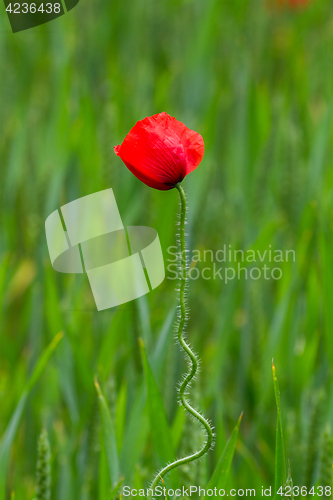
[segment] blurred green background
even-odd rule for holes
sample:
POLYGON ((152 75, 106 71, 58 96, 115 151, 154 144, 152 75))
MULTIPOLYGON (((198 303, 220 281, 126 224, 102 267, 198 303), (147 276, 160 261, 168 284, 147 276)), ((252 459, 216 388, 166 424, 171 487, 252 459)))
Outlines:
POLYGON ((124 485, 147 486, 164 462, 165 452, 156 445, 159 422, 150 421, 138 338, 142 338, 161 393, 172 438, 173 456, 183 456, 202 444, 201 430, 177 406, 175 386, 187 366, 174 340, 175 282, 169 279, 144 298, 100 313, 89 302, 86 279, 57 273, 51 268, 44 231, 45 218, 59 206, 80 197, 112 186, 124 224, 153 226, 159 233, 166 260, 168 245, 176 245, 175 226, 178 204, 177 191, 157 192, 139 182, 112 151, 138 119, 164 110, 203 135, 206 151, 202 165, 182 182, 189 199, 189 248, 220 250, 224 244, 242 249, 295 249, 297 261, 281 263, 281 280, 236 280, 228 282, 200 279, 190 282, 188 338, 202 359, 201 372, 191 391, 192 398, 215 425, 216 445, 204 460, 181 471, 181 484, 207 484, 240 413, 244 413, 228 484, 241 489, 274 485, 276 411, 271 370, 273 356, 279 380, 286 452, 295 485, 324 483, 325 462, 332 463, 330 426, 333 422, 332 366, 333 362, 333 258, 332 225, 333 177, 332 116, 333 62, 333 7, 330 0, 315 0, 303 9, 276 8, 261 1, 228 0, 114 0, 110 2, 80 2, 70 13, 46 25, 13 35, 3 6, 0 21, 0 124, 0 201, 0 325, 0 434, 9 441, 2 441, 2 466, 10 454, 8 472, 2 467, 1 500, 15 491, 17 500, 34 498, 37 438, 45 424, 51 444, 52 499, 108 500, 111 486, 107 454, 94 379, 96 375, 108 403, 115 430, 120 477, 125 476, 124 485), (36 384, 24 393, 32 368, 57 332, 65 333, 36 384), (22 395, 29 397, 19 408, 22 418, 9 422, 22 395))

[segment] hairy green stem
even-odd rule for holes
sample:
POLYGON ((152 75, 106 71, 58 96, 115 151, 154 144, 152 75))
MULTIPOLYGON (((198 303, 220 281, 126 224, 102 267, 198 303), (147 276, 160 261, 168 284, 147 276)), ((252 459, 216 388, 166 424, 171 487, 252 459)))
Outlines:
POLYGON ((183 189, 179 183, 175 187, 179 190, 181 208, 179 230, 181 258, 181 275, 179 295, 180 305, 180 314, 177 335, 180 346, 187 356, 189 361, 189 370, 181 383, 179 390, 179 398, 180 402, 188 412, 202 424, 206 432, 206 441, 202 449, 188 456, 175 461, 169 464, 158 473, 151 485, 151 489, 154 490, 159 482, 163 477, 174 469, 182 465, 187 464, 203 456, 210 448, 213 442, 213 431, 210 424, 198 411, 194 409, 185 397, 186 393, 186 389, 191 381, 196 375, 198 367, 198 358, 184 338, 184 330, 186 325, 187 315, 185 299, 185 291, 188 278, 185 237, 186 203, 186 197, 183 189))

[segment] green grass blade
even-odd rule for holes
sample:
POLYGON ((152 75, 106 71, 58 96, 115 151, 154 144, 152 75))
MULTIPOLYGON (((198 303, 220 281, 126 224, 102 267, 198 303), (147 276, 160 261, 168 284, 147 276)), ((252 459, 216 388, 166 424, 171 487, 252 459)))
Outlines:
POLYGON ((29 393, 33 387, 36 383, 40 377, 46 366, 53 352, 62 338, 64 333, 59 332, 53 339, 46 349, 44 351, 34 367, 32 374, 27 384, 26 389, 29 393))
POLYGON ((177 410, 172 426, 171 431, 173 443, 173 447, 175 450, 179 448, 177 447, 180 445, 184 429, 184 427, 186 419, 186 414, 183 408, 184 407, 179 407, 177 410))
POLYGON ((109 408, 105 398, 103 394, 97 379, 95 379, 95 384, 98 395, 99 406, 101 421, 102 431, 104 439, 105 447, 111 483, 111 487, 115 487, 119 479, 119 466, 115 433, 113 424, 109 408))
POLYGON ((110 488, 111 481, 110 481, 108 465, 105 445, 102 431, 100 428, 100 445, 98 467, 98 500, 105 500, 109 492, 110 488))
POLYGON ((117 496, 118 492, 121 487, 123 483, 125 478, 123 478, 125 477, 121 478, 110 493, 107 497, 106 500, 112 500, 117 496))
POLYGON ((276 441, 275 468, 275 494, 281 486, 284 487, 286 480, 286 467, 284 446, 282 424, 281 410, 280 399, 280 395, 278 383, 276 375, 276 369, 272 361, 272 366, 274 389, 275 397, 277 409, 277 418, 276 441))
POLYGON ((159 381, 164 366, 166 354, 167 353, 169 344, 173 337, 170 333, 172 331, 175 320, 176 312, 176 303, 171 307, 163 324, 159 335, 155 345, 153 353, 151 359, 151 364, 159 381))
POLYGON ((53 352, 62 338, 64 333, 60 332, 54 337, 52 341, 44 351, 35 365, 32 375, 28 381, 10 421, 1 441, 0 448, 0 500, 5 500, 6 494, 6 482, 8 465, 10 453, 21 418, 30 392, 42 374, 53 352))
POLYGON ((115 431, 118 453, 120 453, 122 447, 124 435, 126 418, 127 400, 127 384, 123 383, 121 387, 117 396, 116 408, 115 417, 115 431))
POLYGON ((227 443, 219 460, 211 478, 208 484, 207 489, 214 489, 215 487, 218 489, 224 489, 227 481, 231 466, 232 460, 234 455, 238 434, 243 413, 242 413, 239 418, 237 423, 227 443))
POLYGON ((125 475, 127 483, 128 484, 134 473, 135 465, 139 459, 147 438, 149 430, 149 421, 145 409, 145 399, 143 383, 138 390, 137 394, 128 418, 128 423, 126 427, 126 431, 124 435, 120 459, 121 470, 125 475))
POLYGON ((161 395, 146 354, 142 340, 140 338, 140 348, 144 370, 147 395, 148 411, 150 420, 154 446, 154 449, 159 459, 161 466, 175 458, 172 446, 172 437, 161 395))
MULTIPOLYGON (((128 422, 124 430, 124 435, 121 450, 120 460, 121 470, 125 474, 127 485, 134 472, 136 462, 138 461, 148 435, 149 429, 149 421, 145 407, 146 399, 144 383, 141 383, 139 388, 136 391, 136 396, 129 414, 128 422)), ((165 363, 169 342, 173 339, 172 330, 175 314, 175 306, 173 305, 170 309, 162 328, 152 354, 151 361, 151 366, 157 378, 162 373, 162 369, 165 363)))

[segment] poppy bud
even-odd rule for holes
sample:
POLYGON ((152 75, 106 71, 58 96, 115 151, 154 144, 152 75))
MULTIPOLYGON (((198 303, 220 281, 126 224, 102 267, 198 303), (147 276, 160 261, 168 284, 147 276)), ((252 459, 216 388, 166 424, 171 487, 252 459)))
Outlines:
POLYGON ((115 152, 123 161, 129 170, 140 180, 150 187, 160 190, 167 190, 171 189, 200 164, 204 154, 204 143, 201 135, 187 127, 181 122, 170 116, 165 111, 137 122, 127 135, 122 144, 114 147, 115 152))

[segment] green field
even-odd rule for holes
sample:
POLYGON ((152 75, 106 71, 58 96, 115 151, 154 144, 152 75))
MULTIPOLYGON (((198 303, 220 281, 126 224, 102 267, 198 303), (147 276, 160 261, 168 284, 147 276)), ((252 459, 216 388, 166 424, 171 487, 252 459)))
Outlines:
POLYGON ((293 484, 307 487, 332 484, 333 358, 333 5, 330 0, 312 0, 306 9, 275 8, 262 0, 114 0, 110 2, 81 0, 77 8, 49 24, 12 35, 3 5, 0 17, 0 160, 0 326, 0 499, 31 500, 35 497, 38 436, 46 426, 51 448, 52 500, 110 500, 120 493, 110 493, 120 478, 133 488, 147 487, 158 470, 168 461, 195 451, 204 442, 201 430, 177 404, 176 386, 187 366, 174 340, 177 299, 176 284, 167 270, 166 280, 148 295, 113 309, 97 312, 85 277, 57 273, 52 268, 47 249, 44 225, 47 216, 66 202, 112 187, 125 225, 148 225, 158 230, 167 266, 170 246, 176 245, 177 191, 158 192, 139 182, 112 151, 138 119, 164 110, 201 134, 205 142, 205 155, 200 167, 182 182, 189 200, 188 247, 207 257, 207 262, 191 262, 201 275, 190 281, 188 338, 202 360, 200 374, 190 392, 192 400, 215 425, 216 445, 203 460, 184 467, 164 480, 167 485, 207 485, 242 411, 243 415, 229 477, 217 476, 226 488, 256 488, 259 497, 262 486, 274 488, 276 468, 283 464, 280 433, 276 442, 277 413, 272 373, 272 357, 279 383, 286 466, 290 463, 293 484), (253 250, 266 258, 263 262, 241 263, 243 267, 279 267, 281 279, 245 279, 245 270, 239 280, 204 279, 200 273, 204 268, 237 267, 238 263, 210 262, 211 250, 214 254, 225 246, 234 250, 253 250), (144 379, 142 340, 155 385, 144 379), (269 251, 281 250, 283 262, 269 263, 269 251), (295 259, 285 259, 287 249, 295 252, 295 259))

